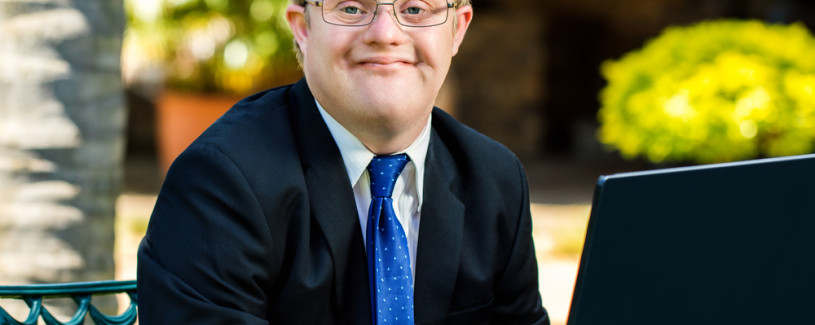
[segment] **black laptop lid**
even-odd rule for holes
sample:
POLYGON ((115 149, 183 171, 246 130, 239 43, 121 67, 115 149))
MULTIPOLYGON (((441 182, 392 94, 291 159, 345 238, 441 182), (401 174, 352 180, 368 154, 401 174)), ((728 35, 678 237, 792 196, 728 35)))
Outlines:
POLYGON ((801 156, 603 176, 598 181, 568 323, 572 325, 603 324, 740 324, 815 324, 815 155, 801 156))

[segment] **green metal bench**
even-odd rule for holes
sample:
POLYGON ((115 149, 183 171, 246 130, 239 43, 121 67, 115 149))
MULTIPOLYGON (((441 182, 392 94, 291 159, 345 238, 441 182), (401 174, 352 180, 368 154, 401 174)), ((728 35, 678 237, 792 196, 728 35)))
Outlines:
POLYGON ((16 324, 32 325, 37 323, 40 316, 46 325, 70 325, 83 324, 88 313, 95 324, 116 325, 134 324, 137 319, 137 301, 136 280, 128 281, 106 281, 51 284, 41 284, 6 286, 0 286, 0 298, 10 298, 23 300, 28 305, 30 312, 25 321, 19 321, 12 317, 0 306, 0 325, 11 324, 16 324), (129 296, 130 304, 126 311, 119 315, 107 315, 99 311, 92 303, 91 297, 95 295, 115 294, 124 292, 129 296), (43 299, 50 298, 72 298, 78 306, 76 312, 70 320, 64 323, 57 320, 43 305, 43 299))

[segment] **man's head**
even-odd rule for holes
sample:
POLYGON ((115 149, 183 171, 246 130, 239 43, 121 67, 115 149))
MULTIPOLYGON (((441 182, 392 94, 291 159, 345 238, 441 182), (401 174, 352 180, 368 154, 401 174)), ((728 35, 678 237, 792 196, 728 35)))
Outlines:
POLYGON ((306 0, 294 0, 298 2, 287 9, 287 18, 302 56, 302 67, 311 90, 317 100, 332 116, 373 150, 370 138, 384 139, 406 133, 418 136, 432 108, 436 97, 449 69, 452 57, 456 54, 472 18, 472 8, 466 0, 464 5, 447 8, 445 0, 398 0, 393 4, 388 3, 370 4, 372 0, 344 1, 340 10, 343 16, 352 19, 361 15, 368 18, 358 26, 341 26, 336 19, 326 23, 323 12, 331 3, 298 5, 306 0), (409 27, 412 17, 422 17, 424 5, 442 8, 435 12, 446 15, 447 20, 432 20, 438 23, 428 27, 409 27), (394 9, 399 13, 397 19, 394 9))
MULTIPOLYGON (((298 42, 294 39, 294 47, 296 58, 298 63, 302 68, 302 53, 299 46, 298 42)), ((457 9, 459 7, 469 6, 471 2, 468 0, 451 0, 457 9)), ((307 6, 307 0, 291 0, 292 4, 303 7, 307 6)), ((310 11, 306 11, 305 14, 306 24, 308 25, 310 22, 310 11)), ((456 19, 458 18, 455 15, 451 18, 456 19)), ((454 22, 453 26, 456 26, 455 21, 454 22)))

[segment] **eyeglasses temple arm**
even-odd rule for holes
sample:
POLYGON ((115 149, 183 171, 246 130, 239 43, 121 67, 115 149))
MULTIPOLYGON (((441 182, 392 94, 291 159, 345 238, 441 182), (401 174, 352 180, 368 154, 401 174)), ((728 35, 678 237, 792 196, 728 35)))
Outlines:
POLYGON ((305 0, 306 3, 311 4, 318 7, 322 7, 323 5, 323 1, 307 0, 305 0))

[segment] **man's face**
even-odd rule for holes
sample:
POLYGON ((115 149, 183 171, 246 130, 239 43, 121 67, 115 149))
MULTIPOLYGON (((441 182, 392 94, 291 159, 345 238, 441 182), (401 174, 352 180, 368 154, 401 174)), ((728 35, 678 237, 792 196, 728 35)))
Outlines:
POLYGON ((450 9, 449 18, 445 24, 431 27, 408 27, 400 25, 394 18, 391 5, 379 5, 380 11, 373 23, 367 26, 351 27, 327 24, 322 18, 320 7, 308 5, 304 8, 293 4, 287 11, 287 17, 303 55, 303 68, 310 87, 316 99, 336 119, 347 127, 351 124, 380 123, 421 123, 426 120, 450 66, 451 60, 458 50, 472 16, 472 8, 468 6, 457 9, 450 9), (310 22, 306 24, 303 10, 309 10, 310 22))

